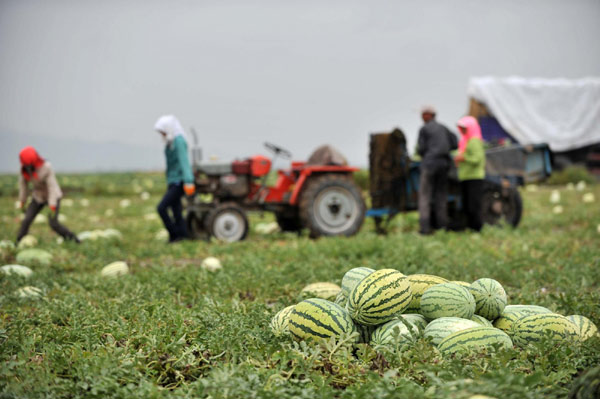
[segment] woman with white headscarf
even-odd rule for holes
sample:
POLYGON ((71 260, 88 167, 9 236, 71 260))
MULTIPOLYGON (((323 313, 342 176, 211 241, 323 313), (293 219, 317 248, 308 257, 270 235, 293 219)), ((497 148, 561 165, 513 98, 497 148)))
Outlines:
POLYGON ((184 131, 180 123, 176 117, 172 115, 166 115, 159 118, 155 124, 155 128, 162 136, 165 142, 165 152, 167 168, 166 173, 168 188, 166 193, 157 208, 159 214, 169 234, 169 242, 176 242, 188 237, 186 226, 182 214, 182 208, 181 199, 184 194, 189 196, 193 195, 195 191, 194 179, 188 156, 188 149, 184 131), (167 212, 170 208, 172 216, 167 212))

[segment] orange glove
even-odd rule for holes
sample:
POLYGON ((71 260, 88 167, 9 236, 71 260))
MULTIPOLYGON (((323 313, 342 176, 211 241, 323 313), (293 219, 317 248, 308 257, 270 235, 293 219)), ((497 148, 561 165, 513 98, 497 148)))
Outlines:
POLYGON ((189 184, 184 184, 183 188, 186 195, 189 196, 193 196, 195 192, 195 185, 193 184, 191 184, 187 183, 189 184))

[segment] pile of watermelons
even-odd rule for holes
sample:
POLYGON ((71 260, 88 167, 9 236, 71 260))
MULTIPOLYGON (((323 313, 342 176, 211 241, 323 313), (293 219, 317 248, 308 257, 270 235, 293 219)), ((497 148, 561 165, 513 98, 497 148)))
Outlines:
POLYGON ((302 295, 311 297, 279 311, 271 320, 271 328, 275 335, 291 334, 296 340, 314 340, 336 338, 347 338, 359 343, 369 344, 376 349, 384 347, 394 350, 410 344, 420 337, 427 337, 443 354, 482 348, 523 347, 530 343, 546 339, 568 343, 580 342, 598 334, 598 329, 590 319, 580 315, 562 316, 544 307, 533 305, 508 305, 507 295, 501 284, 494 279, 482 278, 470 284, 462 281, 449 281, 441 277, 424 274, 405 275, 394 269, 374 270, 363 266, 349 270, 343 277, 341 287, 331 283, 315 283, 308 286, 302 291, 302 295))

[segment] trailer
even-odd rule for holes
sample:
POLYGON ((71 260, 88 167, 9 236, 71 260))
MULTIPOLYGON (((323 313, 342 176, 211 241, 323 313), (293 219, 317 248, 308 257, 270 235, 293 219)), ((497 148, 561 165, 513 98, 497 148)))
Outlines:
MULTIPOLYGON (((486 149, 486 176, 484 182, 482 202, 482 218, 484 223, 492 225, 505 224, 516 227, 521 221, 523 206, 518 187, 524 184, 543 181, 552 173, 550 150, 546 144, 528 146, 516 145, 486 149)), ((386 233, 390 223, 396 215, 417 210, 420 175, 420 162, 411 161, 406 150, 406 141, 401 130, 397 129, 390 133, 372 134, 370 146, 370 186, 371 206, 365 216, 374 218, 377 232, 386 233)), ((448 207, 449 230, 461 230, 467 227, 460 186, 455 167, 450 167, 449 172, 448 207)))

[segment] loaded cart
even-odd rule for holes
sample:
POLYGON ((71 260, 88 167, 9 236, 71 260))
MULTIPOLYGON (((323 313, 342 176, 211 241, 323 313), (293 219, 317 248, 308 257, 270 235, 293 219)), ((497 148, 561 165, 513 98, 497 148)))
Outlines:
MULTIPOLYGON (((242 240, 246 237, 248 230, 247 211, 269 211, 274 213, 278 224, 283 231, 299 231, 305 228, 309 230, 311 237, 344 235, 349 236, 355 234, 360 228, 364 220, 366 207, 360 190, 353 181, 352 175, 358 168, 327 161, 323 164, 308 162, 291 162, 291 168, 277 171, 277 178, 274 185, 267 185, 267 178, 271 170, 272 160, 264 156, 258 155, 249 158, 223 163, 193 161, 196 190, 198 194, 187 206, 187 224, 192 235, 197 238, 206 238, 213 236, 222 241, 231 242, 242 240)), ((271 143, 265 143, 266 148, 272 152, 275 158, 279 157, 290 159, 291 153, 271 143)))
MULTIPOLYGON (((552 171, 549 147, 544 144, 532 146, 515 145, 507 147, 499 147, 486 150, 486 174, 482 202, 482 214, 484 223, 494 225, 503 222, 515 227, 519 224, 522 214, 522 200, 517 187, 524 184, 541 181, 548 177, 552 171)), ((397 214, 417 210, 420 172, 420 163, 411 161, 406 150, 406 139, 401 130, 397 129, 390 133, 372 134, 370 140, 370 184, 371 208, 367 212, 367 217, 373 217, 378 233, 385 233, 390 222, 397 214)), ((449 229, 460 230, 466 228, 466 220, 463 210, 460 186, 455 168, 450 168, 449 173, 448 207, 449 229)))

